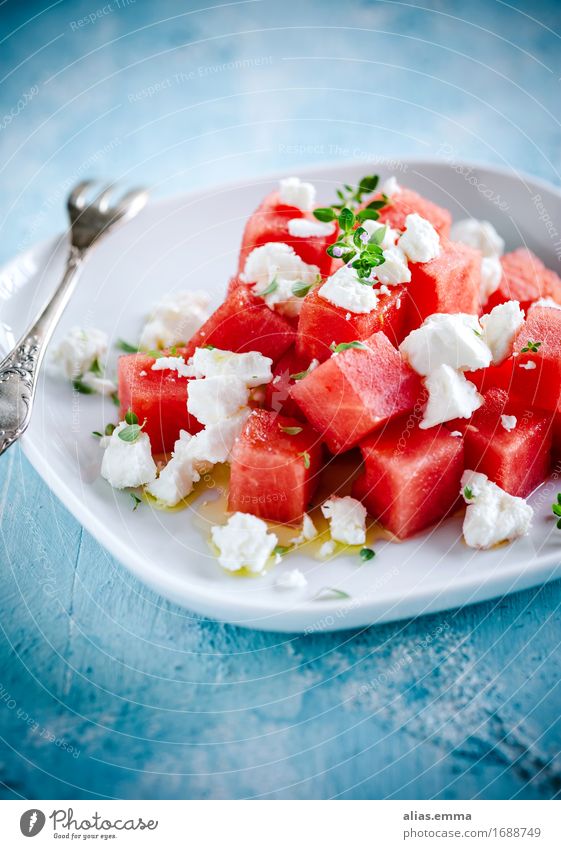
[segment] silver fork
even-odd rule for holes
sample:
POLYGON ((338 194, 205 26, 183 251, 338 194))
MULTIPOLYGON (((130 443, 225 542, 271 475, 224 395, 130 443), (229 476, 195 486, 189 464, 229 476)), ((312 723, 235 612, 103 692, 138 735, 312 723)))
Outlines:
POLYGON ((30 422, 38 375, 46 349, 54 330, 75 288, 87 253, 96 242, 119 222, 131 219, 142 209, 149 197, 144 189, 130 191, 113 204, 109 203, 116 190, 113 185, 103 187, 88 205, 86 201, 95 183, 89 180, 79 183, 68 196, 67 207, 70 220, 70 246, 64 274, 60 284, 34 323, 27 330, 10 353, 0 363, 0 454, 21 437, 30 422))

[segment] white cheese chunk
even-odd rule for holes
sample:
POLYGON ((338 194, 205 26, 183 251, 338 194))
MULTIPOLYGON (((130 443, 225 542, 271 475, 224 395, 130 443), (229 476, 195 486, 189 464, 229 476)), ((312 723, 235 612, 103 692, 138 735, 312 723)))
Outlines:
POLYGON ((202 291, 181 291, 166 295, 162 300, 153 307, 141 335, 141 347, 148 349, 164 348, 187 342, 206 320, 210 314, 209 304, 211 299, 202 291))
POLYGON ((109 482, 112 487, 119 489, 130 487, 137 487, 149 483, 156 478, 156 465, 152 457, 150 441, 148 435, 142 432, 134 442, 127 442, 120 438, 119 433, 129 426, 125 422, 121 422, 107 440, 101 466, 101 476, 109 482))
POLYGON ((272 359, 258 352, 236 353, 215 348, 197 348, 194 353, 189 363, 192 368, 193 375, 198 378, 205 378, 223 375, 234 375, 243 381, 247 387, 252 388, 269 383, 272 379, 272 359))
POLYGON ((494 292, 498 289, 502 279, 503 271, 499 257, 493 256, 489 257, 483 257, 481 263, 480 294, 480 300, 483 305, 494 292))
POLYGON ((243 273, 239 276, 244 282, 253 284, 252 290, 255 295, 262 298, 270 308, 290 317, 298 316, 304 299, 293 294, 294 283, 304 283, 311 286, 315 284, 319 277, 319 270, 317 266, 305 263, 296 253, 292 247, 282 242, 270 242, 253 250, 247 258, 243 273))
POLYGON ((535 370, 537 367, 535 362, 533 361, 527 361, 529 362, 519 364, 519 367, 525 370, 535 370))
POLYGON ((396 177, 392 175, 384 181, 381 187, 382 193, 391 198, 397 193, 401 191, 401 187, 398 183, 396 177))
POLYGON ((501 417, 501 425, 507 432, 511 432, 516 427, 517 423, 517 417, 513 415, 507 415, 503 414, 501 417))
POLYGON ((473 548, 487 549, 504 541, 512 540, 526 534, 531 526, 533 511, 524 499, 510 495, 483 475, 467 469, 462 476, 461 492, 467 505, 463 526, 464 537, 467 544, 473 548))
POLYGON ((503 362, 512 352, 513 344, 516 334, 524 322, 524 314, 518 301, 510 301, 498 305, 492 309, 490 313, 481 317, 480 322, 483 329, 483 339, 491 351, 493 364, 497 365, 503 362))
POLYGON ((221 566, 228 571, 237 571, 246 567, 251 573, 261 573, 278 542, 277 535, 268 532, 268 527, 264 521, 250 514, 237 512, 233 514, 225 525, 212 527, 211 532, 212 540, 219 552, 218 560, 221 566))
POLYGON ((171 356, 167 357, 158 357, 152 365, 151 370, 155 371, 168 370, 172 370, 176 371, 179 377, 187 377, 192 376, 193 373, 191 368, 186 363, 183 358, 175 356, 171 356))
POLYGON ((365 525, 367 512, 361 502, 349 496, 341 497, 333 496, 321 506, 323 515, 328 519, 330 526, 330 532, 332 539, 346 544, 353 545, 364 544, 366 537, 366 529, 365 525))
POLYGON ((319 555, 321 557, 325 557, 329 556, 334 553, 336 546, 335 540, 328 540, 320 546, 319 555))
POLYGON ((356 314, 368 314, 377 306, 378 298, 372 286, 360 282, 354 269, 344 265, 322 285, 318 292, 319 296, 336 306, 356 314))
POLYGON ((460 242, 478 250, 482 253, 484 257, 502 256, 504 249, 504 241, 499 235, 493 225, 488 221, 469 218, 460 220, 452 225, 450 236, 452 240, 460 242))
POLYGON ((203 466, 207 464, 212 465, 228 461, 235 442, 239 436, 251 412, 250 408, 244 408, 238 413, 214 424, 208 425, 193 437, 190 447, 190 452, 196 465, 203 464, 203 466))
POLYGON ((336 224, 329 222, 321 222, 318 220, 303 218, 295 218, 288 221, 288 231, 291 236, 297 238, 302 238, 321 237, 328 236, 334 233, 336 224))
POLYGON ((383 250, 384 263, 374 269, 375 278, 383 284, 391 286, 410 282, 411 278, 411 272, 408 266, 406 256, 400 248, 396 246, 383 250))
POLYGON ((108 338, 105 332, 92 328, 83 329, 75 326, 66 335, 55 348, 51 355, 51 363, 53 370, 70 380, 78 379, 87 373, 96 362, 101 363, 106 356, 108 345, 108 338))
POLYGON ((422 217, 417 213, 408 214, 405 220, 406 228, 399 240, 398 245, 410 261, 421 263, 429 262, 440 255, 440 238, 438 233, 430 222, 422 217))
POLYGON ((300 534, 292 539, 290 540, 291 544, 297 545, 302 544, 315 538, 318 533, 317 529, 313 521, 307 513, 304 513, 303 520, 302 530, 300 534))
POLYGON ((308 582, 303 573, 297 569, 293 569, 280 574, 276 580, 275 585, 280 588, 285 589, 301 589, 307 586, 308 582))
POLYGON ((208 425, 217 423, 231 416, 238 414, 248 403, 249 391, 244 381, 234 375, 228 375, 224 374, 199 380, 192 380, 189 386, 187 405, 188 411, 202 424, 208 425))
POLYGON ((454 369, 470 370, 488 367, 491 361, 491 351, 481 336, 481 329, 477 316, 460 313, 457 314, 436 314, 429 316, 419 328, 411 332, 399 346, 399 350, 408 361, 413 369, 422 375, 428 375, 444 364, 454 369))
POLYGON ((282 203, 287 205, 296 207, 305 212, 313 209, 315 205, 316 190, 313 184, 301 181, 298 177, 291 177, 280 180, 279 185, 279 198, 282 203))
POLYGON ((397 230, 393 229, 387 225, 375 220, 367 219, 361 225, 368 233, 371 241, 375 233, 376 233, 383 229, 384 230, 384 234, 380 243, 380 247, 384 250, 387 250, 395 246, 400 234, 397 230))
POLYGON ((541 298, 535 301, 532 306, 553 308, 556 309, 561 310, 561 305, 549 297, 544 297, 546 298, 541 298))
POLYGON ((148 492, 162 503, 168 506, 174 506, 191 493, 194 485, 200 478, 200 474, 195 465, 191 446, 195 438, 185 431, 181 429, 179 438, 175 443, 171 459, 160 472, 158 479, 147 487, 148 492))
POLYGON ((481 406, 483 401, 474 384, 467 380, 463 374, 456 371, 448 365, 442 365, 425 379, 425 385, 429 392, 429 398, 424 413, 423 420, 418 426, 422 429, 427 429, 455 418, 469 418, 473 412, 481 406))

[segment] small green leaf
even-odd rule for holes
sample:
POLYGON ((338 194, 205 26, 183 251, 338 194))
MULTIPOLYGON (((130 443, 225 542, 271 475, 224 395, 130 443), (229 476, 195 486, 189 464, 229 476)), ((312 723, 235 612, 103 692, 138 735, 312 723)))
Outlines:
POLYGON ((142 431, 142 426, 137 424, 133 424, 124 428, 117 433, 120 439, 128 443, 133 443, 137 441, 142 431))
POLYGON ((330 207, 325 208, 321 208, 315 209, 313 214, 319 221, 324 222, 330 222, 334 221, 337 216, 333 209, 330 207))
POLYGON ((98 438, 102 438, 102 434, 100 432, 96 431, 92 431, 92 435, 98 438))
POLYGON ((134 346, 121 339, 116 342, 116 347, 120 350, 126 353, 139 353, 139 346, 134 346))
POLYGON ((351 209, 344 207, 341 211, 339 215, 338 221, 341 228, 344 232, 348 232, 353 228, 355 221, 355 216, 351 209))
POLYGON ((111 436, 116 428, 116 425, 112 424, 113 423, 108 423, 105 428, 104 433, 107 436, 111 436))
POLYGON ((473 331, 475 335, 481 338, 482 337, 482 333, 477 330, 474 329, 473 331))
POLYGON ((291 546, 287 546, 277 545, 273 550, 272 554, 277 555, 277 554, 282 556, 287 553, 291 550, 291 546))
POLYGON ((360 221, 369 220, 379 220, 379 213, 375 210, 368 207, 358 212, 357 217, 360 221))
POLYGON ((464 487, 464 496, 466 500, 472 500, 474 497, 472 489, 468 486, 464 487))
POLYGON ((84 383, 80 377, 72 381, 72 383, 74 390, 82 394, 93 394, 94 390, 89 386, 84 383))
POLYGON ((292 380, 298 381, 304 378, 308 375, 309 371, 309 369, 304 370, 298 373, 290 374, 289 377, 292 380))
POLYGON ((133 425, 138 424, 138 418, 136 414, 129 408, 129 409, 125 415, 125 422, 129 425, 133 425))
POLYGON ((298 281, 293 284, 292 289, 292 293, 297 297, 301 298, 306 296, 312 287, 312 284, 309 284, 302 281, 298 281))
POLYGON ((305 451, 299 454, 298 455, 298 456, 303 458, 304 465, 305 469, 309 469, 310 467, 310 457, 309 452, 305 451))
POLYGON ((344 599, 349 599, 352 597, 347 593, 337 588, 331 587, 324 587, 318 591, 314 597, 314 600, 323 601, 323 600, 344 599))
POLYGON ((332 352, 337 354, 350 349, 364 349, 367 347, 360 341, 356 340, 351 342, 345 343, 338 343, 340 344, 331 343, 330 348, 332 352))
POLYGON ((521 350, 522 353, 531 352, 538 352, 539 348, 543 343, 540 341, 528 341, 524 347, 521 350))
POLYGON ((359 193, 362 194, 372 193, 376 188, 379 182, 379 175, 370 175, 362 178, 359 184, 358 189, 359 193))
POLYGON ((368 240, 368 231, 361 227, 359 227, 354 231, 353 238, 353 242, 355 246, 362 250, 365 244, 368 240))
POLYGON ((278 288, 278 284, 276 278, 273 278, 270 284, 263 290, 258 293, 260 297, 263 297, 270 294, 274 293, 278 288))
POLYGON ((202 348, 210 350, 215 350, 215 346, 208 344, 201 346, 202 348))
POLYGON ((135 511, 142 502, 142 499, 137 496, 136 494, 131 492, 132 493, 129 493, 130 497, 132 498, 134 503, 133 512, 135 511))
POLYGON ((370 243, 380 247, 382 242, 385 237, 387 230, 387 225, 383 225, 376 230, 372 235, 370 239, 370 243))
POLYGON ((373 201, 368 204, 366 208, 373 210, 379 210, 386 206, 388 202, 388 197, 382 194, 382 198, 373 201))
POLYGON ((369 561, 375 557, 375 553, 374 550, 365 547, 360 550, 360 558, 365 562, 369 561))
POLYGON ((92 363, 89 370, 92 373, 96 376, 101 377, 103 373, 97 357, 96 357, 92 363))
POLYGON ((302 432, 303 428, 294 426, 281 426, 279 423, 279 429, 283 432, 289 435, 296 435, 302 432))
POLYGON ((110 397, 115 406, 120 407, 120 401, 118 396, 116 392, 112 392, 110 397))

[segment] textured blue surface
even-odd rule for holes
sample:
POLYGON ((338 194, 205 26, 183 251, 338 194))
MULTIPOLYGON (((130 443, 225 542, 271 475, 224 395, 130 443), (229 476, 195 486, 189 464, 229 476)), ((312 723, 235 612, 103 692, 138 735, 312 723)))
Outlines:
MULTIPOLYGON (((560 793, 560 583, 461 611, 353 633, 291 637, 246 631, 201 619, 163 601, 132 579, 66 512, 16 448, 0 459, 0 794, 6 798, 140 797, 549 798, 560 793)), ((317 160, 435 155, 444 141, 460 156, 525 169, 558 183, 561 143, 559 112, 561 14, 558 3, 450 2, 422 3, 262 0, 215 5, 117 0, 36 4, 5 0, 0 5, 0 129, 1 161, 0 260, 63 228, 63 198, 70 183, 90 173, 153 184, 160 195, 280 167, 298 170, 317 160)))

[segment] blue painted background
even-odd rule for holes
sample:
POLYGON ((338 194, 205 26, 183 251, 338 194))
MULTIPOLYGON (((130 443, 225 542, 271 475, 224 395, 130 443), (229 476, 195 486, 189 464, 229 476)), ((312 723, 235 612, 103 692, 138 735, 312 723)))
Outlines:
MULTIPOLYGON (((135 581, 66 513, 16 448, 0 459, 0 795, 5 798, 144 797, 169 798, 307 797, 382 798, 551 798, 561 791, 560 747, 561 587, 558 583, 473 608, 355 633, 300 637, 257 633, 207 621, 163 601, 135 581)), ((517 6, 494 0, 422 3, 253 0, 222 4, 137 0, 31 3, 0 1, 0 260, 64 228, 63 201, 68 185, 89 173, 152 184, 160 195, 231 178, 331 159, 436 155, 443 140, 463 157, 522 168, 559 183, 560 150, 561 9, 557 3, 540 0, 517 6)))

